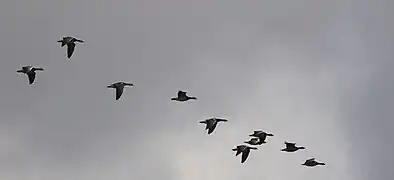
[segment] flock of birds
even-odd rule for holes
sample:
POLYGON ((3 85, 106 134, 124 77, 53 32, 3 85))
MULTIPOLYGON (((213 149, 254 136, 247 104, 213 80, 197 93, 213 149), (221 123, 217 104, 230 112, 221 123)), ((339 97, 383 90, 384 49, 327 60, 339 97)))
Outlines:
MULTIPOLYGON (((250 150, 255 150, 259 149, 256 147, 252 147, 255 146, 262 145, 266 143, 266 138, 269 136, 274 136, 273 134, 265 132, 261 130, 256 130, 251 134, 248 136, 253 137, 248 141, 244 141, 244 143, 248 144, 253 146, 241 145, 239 145, 231 150, 236 152, 235 156, 239 156, 242 152, 241 163, 244 163, 248 157, 250 153, 250 150)), ((220 122, 225 122, 229 121, 227 119, 215 118, 211 118, 203 121, 200 121, 200 123, 206 124, 206 130, 208 130, 208 134, 211 134, 215 129, 219 121, 220 122)), ((281 151, 288 152, 295 152, 301 149, 305 149, 305 147, 300 146, 296 146, 296 143, 292 143, 288 142, 285 141, 285 148, 281 149, 281 151)), ((325 165, 325 163, 319 162, 314 159, 316 158, 310 158, 305 161, 302 165, 309 166, 307 167, 312 167, 320 165, 325 165)))
MULTIPOLYGON (((249 155, 251 150, 255 150, 259 149, 256 146, 262 145, 266 143, 266 138, 269 136, 273 136, 275 135, 259 130, 257 130, 248 136, 253 137, 248 141, 243 142, 252 146, 244 145, 239 145, 231 150, 236 152, 235 157, 242 153, 241 164, 245 162, 249 155)), ((82 44, 84 41, 71 36, 67 36, 56 42, 61 43, 61 47, 67 45, 67 55, 68 59, 70 59, 74 51, 77 42, 82 44)), ((43 68, 36 67, 30 66, 23 66, 21 70, 17 70, 18 73, 22 73, 27 75, 29 81, 29 85, 33 84, 35 80, 36 75, 36 71, 43 71, 43 68)), ((208 130, 208 134, 210 134, 216 129, 218 122, 227 122, 227 119, 215 118, 210 118, 203 121, 198 122, 206 125, 205 130, 208 130)), ((125 86, 135 86, 131 83, 121 82, 117 82, 107 86, 107 88, 111 88, 115 89, 116 93, 115 99, 119 100, 122 95, 125 86)), ((181 91, 179 90, 176 97, 171 98, 171 100, 176 101, 183 102, 191 100, 197 100, 197 97, 192 97, 187 95, 187 92, 181 91)), ((290 143, 285 141, 285 148, 281 149, 281 151, 288 152, 295 152, 302 149, 306 147, 296 146, 296 143, 290 143)), ((314 159, 316 158, 310 158, 305 161, 302 165, 310 167, 321 165, 325 165, 325 163, 319 162, 314 159)))

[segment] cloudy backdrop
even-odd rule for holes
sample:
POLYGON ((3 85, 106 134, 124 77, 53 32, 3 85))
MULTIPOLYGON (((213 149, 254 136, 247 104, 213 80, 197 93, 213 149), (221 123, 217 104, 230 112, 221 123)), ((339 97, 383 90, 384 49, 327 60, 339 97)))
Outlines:
POLYGON ((393 138, 394 66, 394 1, 384 0, 283 0, 245 1, 231 0, 74 0, 5 0, 0 3, 0 83, 0 179, 5 180, 216 180, 282 180, 286 179, 313 180, 391 180, 394 175, 393 138), (251 153, 245 164, 240 164, 240 157, 235 157, 232 148, 250 138, 246 136, 257 128, 274 134, 263 147, 251 153), (73 36, 85 40, 85 44, 78 44, 71 60, 65 58, 65 49, 55 42, 63 36, 73 36), (44 68, 45 72, 38 72, 35 83, 29 87, 26 76, 15 72, 20 66, 31 64, 44 68), (228 118, 230 122, 219 124, 213 135, 208 135, 199 121, 213 116, 228 118), (116 81, 134 82, 135 87, 127 88, 119 101, 115 101, 115 91, 104 87, 116 81), (189 95, 198 97, 197 101, 179 103, 168 100, 179 90, 187 91, 189 95), (280 152, 286 140, 307 147, 305 151, 290 154, 280 152), (300 165, 309 157, 325 162, 325 167, 307 168, 300 165))

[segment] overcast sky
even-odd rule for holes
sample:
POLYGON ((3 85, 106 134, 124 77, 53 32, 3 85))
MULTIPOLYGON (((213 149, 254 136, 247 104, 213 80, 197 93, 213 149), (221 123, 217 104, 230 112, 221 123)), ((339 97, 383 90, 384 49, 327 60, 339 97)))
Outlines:
POLYGON ((0 5, 0 83, 0 179, 5 180, 216 180, 282 180, 290 178, 300 180, 391 180, 394 175, 394 146, 390 144, 393 136, 394 68, 394 1, 386 0, 266 0, 262 1, 244 0, 111 0, 5 0, 0 5), (265 145, 252 152, 245 164, 240 164, 240 157, 235 157, 231 149, 250 138, 246 136, 258 128, 274 134, 265 145), (55 42, 63 36, 73 36, 85 40, 85 44, 77 44, 72 60, 66 60, 65 49, 55 42), (44 68, 45 72, 38 72, 35 83, 29 87, 27 77, 15 71, 22 66, 30 64, 44 68), (219 124, 214 133, 208 135, 200 121, 213 116, 227 118, 229 122, 219 124), (117 81, 134 83, 135 87, 127 88, 119 101, 115 101, 115 91, 105 86, 117 81), (189 95, 198 97, 197 101, 178 103, 170 100, 180 90, 187 91, 189 95), (295 142, 308 149, 295 153, 281 153, 285 141, 295 142), (300 165, 311 156, 326 163, 325 167, 306 168, 300 165))

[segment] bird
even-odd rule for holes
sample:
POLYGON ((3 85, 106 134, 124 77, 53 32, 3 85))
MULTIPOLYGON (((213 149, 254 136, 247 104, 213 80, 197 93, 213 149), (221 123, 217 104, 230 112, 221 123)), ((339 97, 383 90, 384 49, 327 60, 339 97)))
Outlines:
POLYGON ((258 139, 263 143, 265 143, 265 141, 268 135, 269 136, 274 136, 273 134, 264 132, 265 131, 257 130, 253 132, 254 133, 249 135, 249 136, 254 137, 260 138, 258 139))
POLYGON ((186 101, 193 99, 191 100, 195 100, 198 98, 194 97, 191 97, 187 96, 187 92, 186 92, 179 90, 177 94, 177 97, 176 97, 171 98, 171 100, 183 102, 186 101))
POLYGON ((34 71, 43 71, 44 69, 42 68, 34 67, 31 65, 27 66, 23 66, 20 70, 17 70, 18 73, 22 73, 27 75, 29 80, 29 85, 33 84, 33 83, 35 80, 36 72, 34 71))
POLYGON ((62 46, 67 45, 67 57, 70 59, 74 51, 76 44, 75 42, 84 43, 84 41, 76 38, 75 37, 67 36, 65 37, 63 37, 62 40, 58 40, 57 42, 61 43, 61 47, 64 47, 62 46))
POLYGON ((292 152, 298 151, 300 149, 305 149, 305 147, 298 147, 297 148, 296 143, 290 143, 285 141, 286 148, 282 149, 281 150, 281 151, 292 152))
POLYGON ((244 145, 239 145, 231 150, 236 151, 236 155, 234 156, 237 156, 242 153, 241 162, 242 163, 244 163, 248 157, 250 153, 250 151, 251 149, 256 150, 258 149, 256 147, 252 147, 244 145))
POLYGON ((316 161, 315 158, 309 158, 311 159, 307 159, 302 165, 310 167, 313 167, 319 165, 323 165, 324 167, 325 163, 319 162, 316 161))
POLYGON ((121 82, 117 82, 112 84, 107 86, 107 88, 112 88, 116 89, 116 100, 118 100, 121 96, 123 94, 123 90, 125 86, 134 86, 134 85, 130 83, 121 82))
POLYGON ((243 142, 251 145, 260 145, 267 142, 263 141, 259 138, 252 138, 248 141, 245 141, 243 142))
POLYGON ((220 122, 225 122, 229 121, 226 119, 214 118, 210 118, 203 121, 201 121, 198 123, 206 124, 206 129, 205 127, 206 131, 208 128, 208 134, 211 134, 215 129, 219 121, 220 122))

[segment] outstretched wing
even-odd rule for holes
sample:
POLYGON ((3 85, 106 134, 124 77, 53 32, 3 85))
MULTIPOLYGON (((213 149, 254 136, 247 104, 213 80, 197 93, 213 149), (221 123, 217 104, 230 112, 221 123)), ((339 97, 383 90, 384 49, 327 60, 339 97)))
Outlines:
POLYGON ((209 128, 208 133, 209 134, 211 134, 215 129, 217 125, 217 122, 211 121, 213 122, 209 122, 207 125, 210 123, 212 123, 209 128))
POLYGON ((241 163, 244 163, 248 157, 250 152, 250 150, 249 149, 245 149, 242 154, 241 163))
POLYGON ((34 82, 36 74, 37 73, 33 71, 29 71, 27 74, 29 80, 29 84, 32 84, 34 82))
POLYGON ((121 96, 123 92, 123 89, 125 89, 121 86, 116 86, 116 100, 118 100, 121 96))
POLYGON ((241 152, 242 154, 242 151, 238 149, 237 150, 235 157, 236 156, 238 156, 241 152))
POLYGON ((72 55, 74 51, 75 47, 76 44, 74 43, 71 43, 67 44, 67 57, 70 58, 71 58, 72 55))

